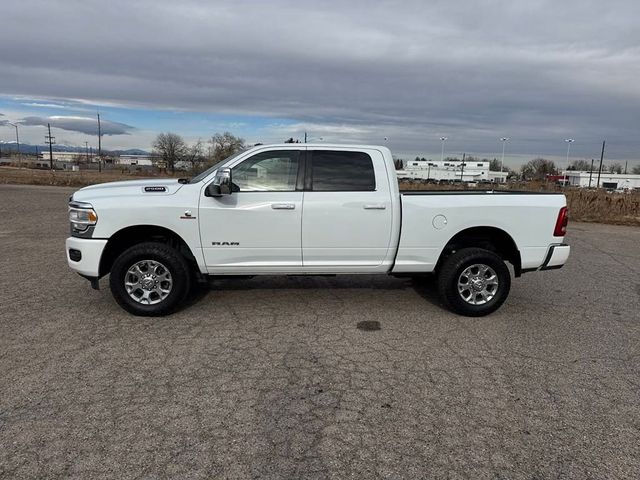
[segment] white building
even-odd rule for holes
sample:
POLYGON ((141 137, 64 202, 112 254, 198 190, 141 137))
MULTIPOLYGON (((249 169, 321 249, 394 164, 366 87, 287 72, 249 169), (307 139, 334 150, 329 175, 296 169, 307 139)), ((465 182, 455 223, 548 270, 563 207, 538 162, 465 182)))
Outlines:
POLYGON ((420 160, 412 160, 407 162, 402 170, 397 171, 398 178, 404 178, 439 181, 485 182, 506 182, 507 172, 494 172, 489 169, 490 162, 486 161, 464 161, 446 160, 442 161, 420 160))
POLYGON ((153 166, 154 162, 154 158, 150 155, 138 154, 130 154, 128 155, 120 155, 118 159, 118 163, 122 165, 139 166, 153 166))
MULTIPOLYGON (((54 161, 68 162, 72 162, 78 159, 85 159, 87 155, 83 152, 57 151, 52 151, 51 155, 54 161)), ((39 151, 40 157, 46 160, 49 160, 49 153, 48 149, 39 151)))
MULTIPOLYGON (((640 174, 626 174, 604 173, 600 173, 600 182, 599 186, 602 188, 618 190, 629 190, 640 189, 640 174)), ((566 171, 562 173, 567 177, 569 185, 583 187, 597 187, 598 179, 598 172, 574 171, 566 171)))

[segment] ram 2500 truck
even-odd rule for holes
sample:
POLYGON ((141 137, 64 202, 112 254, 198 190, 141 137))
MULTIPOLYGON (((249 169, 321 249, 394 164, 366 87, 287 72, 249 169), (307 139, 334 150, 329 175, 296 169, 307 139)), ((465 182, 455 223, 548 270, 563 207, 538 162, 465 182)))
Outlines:
POLYGON ((90 281, 98 289, 98 280, 109 273, 110 288, 117 303, 132 314, 151 316, 168 314, 178 308, 188 294, 194 281, 209 276, 372 274, 414 276, 435 272, 440 297, 451 310, 466 316, 482 316, 494 311, 507 299, 511 282, 510 262, 515 278, 524 272, 560 268, 568 258, 570 247, 563 243, 568 221, 565 195, 498 191, 399 191, 392 155, 386 147, 315 144, 288 144, 255 147, 232 156, 191 179, 160 179, 107 183, 82 188, 69 198, 70 237, 65 241, 69 267, 90 281))

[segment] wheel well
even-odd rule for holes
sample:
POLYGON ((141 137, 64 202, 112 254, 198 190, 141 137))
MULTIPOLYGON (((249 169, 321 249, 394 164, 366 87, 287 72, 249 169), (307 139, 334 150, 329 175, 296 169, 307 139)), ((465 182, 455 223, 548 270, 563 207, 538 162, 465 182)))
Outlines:
POLYGON ((151 241, 166 244, 176 249, 183 255, 190 265, 198 271, 196 259, 185 241, 177 234, 171 230, 163 227, 151 225, 139 225, 121 229, 110 237, 101 256, 99 272, 101 277, 109 273, 116 258, 125 250, 137 244, 151 241))
POLYGON ((515 242, 510 235, 503 230, 495 227, 473 227, 461 231, 452 237, 446 245, 443 250, 438 261, 438 266, 450 255, 463 248, 474 247, 489 250, 497 254, 513 265, 516 277, 521 276, 521 260, 520 253, 515 242))

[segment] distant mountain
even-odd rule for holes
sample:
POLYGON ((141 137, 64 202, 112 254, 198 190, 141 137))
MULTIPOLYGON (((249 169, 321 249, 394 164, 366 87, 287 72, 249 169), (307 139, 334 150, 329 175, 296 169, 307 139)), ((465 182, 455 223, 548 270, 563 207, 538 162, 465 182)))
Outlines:
MULTIPOLYGON (((151 153, 142 149, 132 148, 134 149, 118 150, 111 150, 103 149, 103 153, 107 155, 148 155, 151 153)), ((24 143, 20 143, 20 153, 30 154, 41 153, 49 150, 49 145, 33 145, 24 143)), ((56 152, 72 152, 85 153, 85 147, 73 146, 61 144, 54 144, 51 149, 56 152)), ((17 142, 13 141, 6 142, 0 141, 0 150, 15 151, 17 142)), ((96 150, 94 147, 93 151, 95 154, 96 150)))
POLYGON ((133 148, 134 149, 120 150, 114 150, 110 151, 110 153, 118 155, 148 155, 151 153, 149 152, 141 149, 133 148))

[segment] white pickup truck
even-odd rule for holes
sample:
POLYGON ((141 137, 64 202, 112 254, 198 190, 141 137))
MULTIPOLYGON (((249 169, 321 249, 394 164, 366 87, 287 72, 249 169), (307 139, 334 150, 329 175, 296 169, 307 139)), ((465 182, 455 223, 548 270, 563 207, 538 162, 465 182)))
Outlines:
POLYGON ((392 155, 386 147, 315 144, 287 144, 255 147, 238 153, 191 179, 162 179, 116 182, 85 187, 71 195, 69 206, 71 236, 65 241, 69 267, 91 281, 93 287, 98 289, 98 280, 109 273, 112 295, 123 308, 133 314, 151 316, 168 314, 178 308, 190 291, 194 280, 217 276, 365 274, 387 274, 397 276, 416 276, 435 272, 441 297, 447 307, 462 315, 479 316, 495 311, 507 298, 512 277, 506 262, 511 264, 516 278, 524 272, 560 268, 569 256, 570 246, 563 244, 568 218, 564 194, 499 191, 399 191, 392 155))

